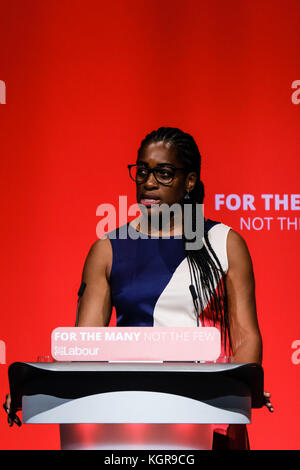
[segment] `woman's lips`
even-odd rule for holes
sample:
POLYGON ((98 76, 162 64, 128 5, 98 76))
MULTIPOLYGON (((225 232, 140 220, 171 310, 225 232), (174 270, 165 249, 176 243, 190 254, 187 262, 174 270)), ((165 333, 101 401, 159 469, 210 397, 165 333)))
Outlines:
POLYGON ((157 199, 144 198, 140 200, 140 202, 141 204, 146 206, 149 207, 152 205, 156 205, 159 204, 160 201, 161 200, 157 199))

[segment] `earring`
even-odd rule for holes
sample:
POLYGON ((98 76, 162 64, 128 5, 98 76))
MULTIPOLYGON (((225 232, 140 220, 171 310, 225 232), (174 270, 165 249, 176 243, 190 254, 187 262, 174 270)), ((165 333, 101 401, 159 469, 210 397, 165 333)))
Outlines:
POLYGON ((188 191, 187 191, 184 197, 184 202, 191 202, 191 197, 188 191))

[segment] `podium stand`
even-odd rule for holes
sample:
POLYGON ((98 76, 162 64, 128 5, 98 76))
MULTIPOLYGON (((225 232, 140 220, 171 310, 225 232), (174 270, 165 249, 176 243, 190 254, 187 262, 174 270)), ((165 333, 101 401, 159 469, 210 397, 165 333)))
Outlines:
POLYGON ((23 423, 59 423, 61 428, 62 449, 150 449, 209 449, 212 444, 212 424, 228 424, 232 423, 247 424, 251 422, 251 408, 259 408, 263 406, 263 368, 256 364, 191 363, 123 363, 81 362, 27 363, 16 362, 10 365, 8 373, 12 399, 11 408, 15 412, 22 409, 23 423), (90 426, 80 427, 80 423, 90 423, 90 426))

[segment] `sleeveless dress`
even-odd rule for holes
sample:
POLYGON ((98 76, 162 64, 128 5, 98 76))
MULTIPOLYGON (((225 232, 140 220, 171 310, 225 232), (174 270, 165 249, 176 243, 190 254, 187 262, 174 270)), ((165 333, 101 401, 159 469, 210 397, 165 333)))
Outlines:
MULTIPOLYGON (((152 237, 139 233, 139 238, 133 239, 128 236, 123 238, 124 231, 119 228, 108 234, 112 248, 113 256, 110 280, 112 303, 116 310, 117 326, 156 326, 160 327, 177 326, 185 327, 192 326, 197 326, 197 316, 189 286, 191 282, 190 272, 181 235, 176 235, 168 237, 152 237)), ((224 272, 228 272, 228 263, 226 247, 227 236, 231 227, 220 222, 205 218, 205 226, 210 244, 218 258, 224 272)), ((205 302, 201 291, 204 308, 205 302)), ((208 249, 207 245, 203 237, 203 242, 208 249)))

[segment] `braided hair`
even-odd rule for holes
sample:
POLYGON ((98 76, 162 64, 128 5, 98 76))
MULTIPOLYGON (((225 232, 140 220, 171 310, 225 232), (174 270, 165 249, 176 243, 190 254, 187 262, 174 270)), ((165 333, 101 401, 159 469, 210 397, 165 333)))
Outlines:
MULTIPOLYGON (((196 291, 197 295, 196 306, 201 318, 202 326, 206 324, 207 319, 215 325, 219 324, 222 341, 226 352, 231 346, 229 328, 228 311, 227 292, 225 280, 225 275, 220 262, 208 239, 208 231, 207 224, 204 222, 204 238, 205 242, 200 249, 194 250, 187 249, 187 240, 183 234, 183 239, 184 247, 190 270, 191 281, 196 291)), ((169 127, 162 127, 149 133, 142 141, 138 151, 137 160, 141 157, 143 149, 148 145, 155 142, 164 142, 175 149, 176 155, 187 172, 196 172, 197 176, 196 184, 191 192, 189 193, 192 206, 192 219, 193 229, 197 227, 196 220, 196 204, 203 204, 205 193, 203 183, 200 178, 201 168, 201 156, 197 145, 193 137, 189 134, 177 128, 169 127)))

